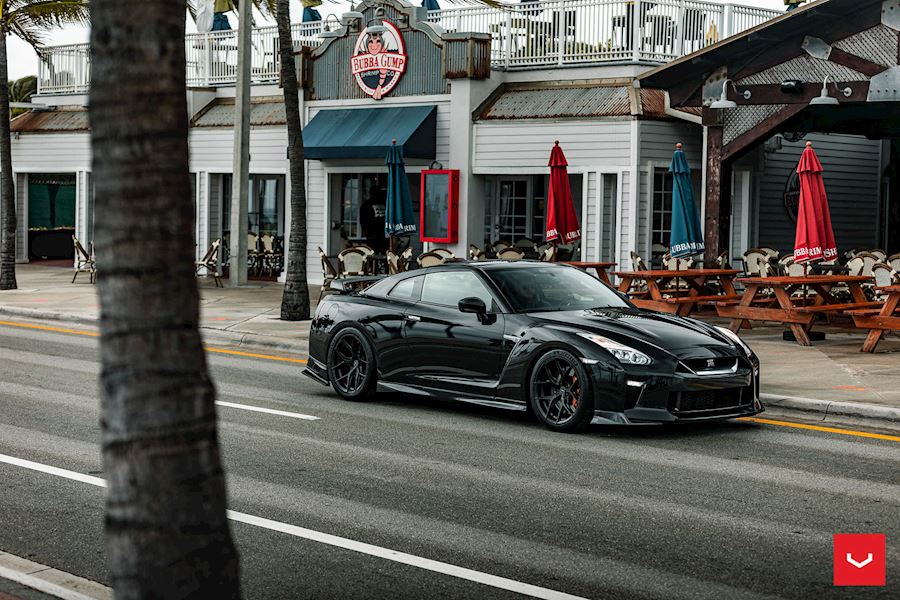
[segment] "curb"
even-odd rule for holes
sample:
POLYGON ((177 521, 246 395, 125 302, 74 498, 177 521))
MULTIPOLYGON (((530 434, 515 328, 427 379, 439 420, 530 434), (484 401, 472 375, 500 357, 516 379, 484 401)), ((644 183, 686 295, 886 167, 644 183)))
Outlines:
POLYGON ((0 577, 51 596, 65 600, 111 600, 113 596, 113 590, 99 583, 4 552, 0 551, 0 577))
POLYGON ((834 401, 764 393, 759 395, 768 409, 776 409, 798 416, 827 423, 859 425, 900 430, 900 408, 858 403, 834 401))
MULTIPOLYGON (((284 338, 276 336, 218 329, 210 327, 199 326, 204 341, 214 341, 220 343, 226 343, 245 348, 257 348, 304 354, 308 352, 308 332, 297 334, 295 338, 284 338)), ((0 306, 0 314, 37 320, 45 320, 97 327, 98 319, 52 311, 22 307, 14 307, 0 306)))

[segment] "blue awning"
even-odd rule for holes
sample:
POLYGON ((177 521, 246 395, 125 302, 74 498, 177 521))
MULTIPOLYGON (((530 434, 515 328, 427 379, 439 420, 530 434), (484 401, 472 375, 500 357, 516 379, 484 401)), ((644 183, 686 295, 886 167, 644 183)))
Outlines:
POLYGON ((407 107, 383 107, 325 110, 319 111, 303 130, 304 156, 308 159, 345 159, 374 158, 383 160, 394 139, 402 147, 405 158, 434 159, 436 150, 436 107, 432 105, 407 107))

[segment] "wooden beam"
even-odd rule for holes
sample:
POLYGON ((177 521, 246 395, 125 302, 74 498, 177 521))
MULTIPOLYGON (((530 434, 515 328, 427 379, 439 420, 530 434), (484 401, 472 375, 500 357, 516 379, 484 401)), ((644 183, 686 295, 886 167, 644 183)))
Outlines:
POLYGON ((863 74, 869 77, 872 77, 885 71, 889 68, 832 46, 828 59, 830 61, 847 67, 863 74))
MULTIPOLYGON (((820 95, 822 85, 821 82, 804 83, 802 93, 796 94, 781 92, 781 84, 739 85, 737 94, 729 86, 729 98, 737 102, 739 106, 746 106, 780 104, 801 104, 808 105, 811 100, 820 95), (742 94, 746 91, 751 91, 751 100, 745 100, 742 94)), ((853 103, 863 103, 867 102, 870 82, 854 81, 852 82, 837 82, 833 84, 829 81, 828 88, 829 94, 837 98, 842 104, 853 103), (852 90, 850 97, 844 96, 843 90, 848 87, 852 90)))
POLYGON ((751 146, 773 135, 783 123, 803 111, 808 106, 803 104, 790 104, 779 112, 765 120, 729 143, 723 146, 722 153, 723 161, 733 157, 747 149, 751 146))
POLYGON ((723 127, 711 126, 707 128, 706 161, 706 190, 704 239, 705 243, 705 264, 712 264, 719 254, 730 248, 731 199, 730 195, 731 175, 731 163, 726 160, 723 154, 723 127))

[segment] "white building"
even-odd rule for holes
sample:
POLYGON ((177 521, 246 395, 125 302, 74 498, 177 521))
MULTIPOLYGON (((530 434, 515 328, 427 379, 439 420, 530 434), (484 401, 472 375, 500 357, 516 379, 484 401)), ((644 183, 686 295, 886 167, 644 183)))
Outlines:
MULTIPOLYGON (((461 257, 469 245, 500 239, 543 238, 549 152, 557 139, 567 156, 573 193, 582 226, 582 259, 616 262, 628 270, 631 250, 649 259, 655 245, 668 243, 671 180, 667 170, 676 143, 683 143, 701 196, 704 138, 699 109, 671 110, 666 92, 638 88, 635 78, 653 67, 775 17, 776 13, 759 9, 691 1, 554 0, 496 10, 483 7, 464 7, 428 13, 401 0, 363 0, 356 8, 364 17, 349 16, 322 34, 320 23, 297 25, 298 63, 307 158, 308 262, 311 281, 321 278, 318 248, 333 256, 348 242, 361 237, 358 208, 385 183, 384 155, 393 138, 404 145, 412 197, 418 199, 420 171, 436 164, 460 171, 459 240, 450 247, 461 257), (366 28, 385 19, 384 48, 394 70, 385 69, 381 100, 370 95, 380 82, 381 69, 351 62, 361 52, 367 61, 366 28)), ((19 206, 20 261, 35 255, 27 239, 36 219, 45 224, 48 185, 58 185, 73 202, 62 205, 82 242, 92 240, 93 209, 86 97, 89 70, 87 47, 49 48, 41 64, 40 93, 33 99, 56 110, 29 113, 13 121, 13 160, 19 206)), ((190 165, 195 191, 198 255, 214 240, 227 235, 233 136, 234 56, 228 33, 188 36, 188 105, 191 116, 190 165)), ((289 221, 287 142, 273 28, 255 33, 250 152, 250 230, 282 236, 289 221)), ((754 245, 790 245, 780 230, 782 196, 789 169, 799 155, 799 145, 774 141, 734 168, 731 257, 754 245)), ((862 185, 877 199, 884 144, 850 136, 829 136, 816 149, 834 162, 852 164, 845 184, 828 189, 833 206, 855 197, 862 185)), ((875 234, 858 245, 878 245, 875 234)))

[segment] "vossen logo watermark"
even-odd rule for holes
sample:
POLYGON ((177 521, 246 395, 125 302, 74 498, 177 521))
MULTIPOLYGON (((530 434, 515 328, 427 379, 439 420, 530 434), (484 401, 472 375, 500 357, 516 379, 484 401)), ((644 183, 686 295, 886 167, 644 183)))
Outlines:
POLYGON ((382 22, 386 32, 373 32, 368 28, 360 33, 355 44, 351 61, 351 71, 358 85, 366 94, 378 101, 398 84, 407 67, 408 60, 402 35, 394 24, 386 20, 382 22))

